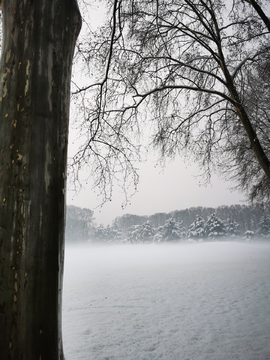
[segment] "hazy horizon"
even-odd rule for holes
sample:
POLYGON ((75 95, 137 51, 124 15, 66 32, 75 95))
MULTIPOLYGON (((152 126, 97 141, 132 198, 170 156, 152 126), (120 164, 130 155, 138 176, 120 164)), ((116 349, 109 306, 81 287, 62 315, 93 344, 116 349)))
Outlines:
POLYGON ((197 165, 187 166, 179 155, 176 160, 171 162, 163 169, 150 160, 148 162, 138 165, 140 178, 140 182, 138 186, 138 192, 133 195, 130 199, 130 204, 123 208, 123 204, 125 197, 121 190, 115 186, 111 202, 105 203, 102 207, 98 207, 102 201, 101 197, 98 198, 94 190, 91 189, 91 179, 82 183, 84 188, 77 194, 69 190, 67 193, 67 205, 73 205, 94 210, 94 217, 97 224, 109 225, 117 216, 121 216, 125 214, 144 215, 148 216, 157 213, 167 213, 192 207, 211 207, 215 208, 219 206, 225 205, 246 204, 244 195, 237 191, 230 190, 234 185, 232 182, 221 180, 217 175, 213 174, 210 185, 205 186, 199 184, 200 179, 198 176, 200 172, 197 165))

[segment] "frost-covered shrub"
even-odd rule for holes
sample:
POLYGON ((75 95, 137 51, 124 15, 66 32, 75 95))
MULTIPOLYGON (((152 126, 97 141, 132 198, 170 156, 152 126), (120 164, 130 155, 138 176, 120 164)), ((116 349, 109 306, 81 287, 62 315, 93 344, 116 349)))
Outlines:
POLYGON ((253 231, 247 230, 244 234, 244 239, 252 239, 254 237, 255 233, 253 231))

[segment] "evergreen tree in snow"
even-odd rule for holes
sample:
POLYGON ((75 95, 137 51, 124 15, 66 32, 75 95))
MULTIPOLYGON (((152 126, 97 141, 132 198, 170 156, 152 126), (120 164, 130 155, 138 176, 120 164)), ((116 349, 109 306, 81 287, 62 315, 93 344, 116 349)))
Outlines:
POLYGON ((158 230, 156 237, 155 235, 155 240, 158 241, 170 241, 184 239, 186 236, 186 229, 183 227, 182 222, 176 222, 174 218, 169 218, 171 219, 166 220, 164 226, 159 227, 158 230))
POLYGON ((138 230, 140 226, 141 225, 133 225, 129 227, 127 235, 127 240, 132 243, 138 241, 137 236, 139 230, 138 230))
POLYGON ((153 240, 154 234, 155 236, 155 231, 153 227, 149 221, 147 221, 147 222, 141 225, 141 229, 140 238, 141 239, 144 241, 151 240, 153 240))
POLYGON ((149 241, 153 240, 155 233, 155 231, 153 227, 148 220, 147 222, 141 225, 134 225, 129 228, 128 235, 128 241, 133 242, 140 242, 149 241))
POLYGON ((123 234, 122 232, 117 225, 113 225, 112 227, 109 227, 108 232, 109 237, 111 241, 119 241, 123 240, 123 234))
POLYGON ((270 217, 265 214, 264 214, 261 219, 258 226, 258 234, 263 237, 270 237, 270 217))
POLYGON ((163 226, 159 226, 157 230, 156 229, 156 234, 154 236, 153 241, 156 242, 161 242, 163 241, 162 230, 163 226))
POLYGON ((240 236, 239 235, 239 224, 234 220, 230 218, 228 218, 226 224, 226 226, 227 236, 232 237, 240 236))
POLYGON ((205 221, 199 216, 196 216, 196 220, 190 225, 188 233, 188 237, 192 239, 201 239, 205 237, 205 233, 204 226, 205 221))
POLYGON ((219 218, 217 217, 215 213, 212 213, 208 218, 205 224, 205 232, 208 238, 222 238, 226 236, 226 226, 224 222, 219 218))
POLYGON ((110 239, 110 228, 109 226, 105 227, 103 225, 99 225, 101 226, 96 227, 93 232, 92 237, 91 237, 94 242, 108 242, 110 239))

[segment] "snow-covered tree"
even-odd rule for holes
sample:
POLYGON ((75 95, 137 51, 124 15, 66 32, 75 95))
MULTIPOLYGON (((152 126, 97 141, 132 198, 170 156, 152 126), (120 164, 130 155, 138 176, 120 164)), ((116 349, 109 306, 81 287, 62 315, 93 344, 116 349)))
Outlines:
POLYGON ((133 226, 129 227, 127 235, 127 240, 132 243, 138 241, 137 235, 139 231, 139 229, 141 225, 131 225, 133 226))
POLYGON ((157 229, 156 234, 154 236, 153 241, 156 242, 161 242, 163 241, 162 230, 163 226, 159 226, 157 229))
POLYGON ((94 228, 94 230, 91 237, 92 241, 97 242, 108 242, 119 241, 123 238, 122 233, 116 225, 104 227, 105 226, 101 225, 98 227, 94 228))
POLYGON ((113 225, 113 226, 107 228, 108 230, 108 234, 110 241, 121 241, 123 238, 123 234, 122 232, 117 225, 113 225))
POLYGON ((147 221, 147 222, 141 225, 135 225, 131 226, 128 232, 128 240, 131 242, 139 242, 149 241, 153 240, 155 233, 155 231, 153 227, 149 221, 147 221))
POLYGON ((201 239, 205 237, 205 233, 204 226, 205 221, 200 216, 196 216, 196 220, 190 225, 188 233, 188 237, 192 239, 201 239))
POLYGON ((178 240, 182 239, 186 237, 186 229, 183 227, 182 222, 176 222, 174 218, 172 216, 170 219, 166 220, 165 224, 163 226, 159 227, 156 235, 155 238, 156 241, 165 241, 165 242, 169 241, 178 240))
POLYGON ((208 218, 205 224, 205 232, 208 238, 221 238, 226 236, 226 226, 224 222, 219 218, 217 217, 215 213, 212 213, 208 218))
POLYGON ((264 214, 261 219, 258 225, 258 232, 259 236, 266 237, 270 237, 270 217, 265 214, 264 214))
POLYGON ((104 227, 103 225, 99 225, 101 226, 96 227, 93 232, 92 237, 91 237, 94 242, 107 242, 109 239, 109 227, 104 227))
POLYGON ((234 220, 230 218, 228 218, 226 222, 226 228, 227 236, 232 237, 240 236, 239 235, 239 224, 234 220))

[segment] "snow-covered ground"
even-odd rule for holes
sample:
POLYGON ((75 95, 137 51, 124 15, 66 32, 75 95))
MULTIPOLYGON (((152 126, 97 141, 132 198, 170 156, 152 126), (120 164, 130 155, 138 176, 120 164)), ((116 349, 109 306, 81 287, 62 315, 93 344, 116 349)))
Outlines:
POLYGON ((206 243, 123 245, 91 246, 71 246, 66 249, 63 307, 63 335, 66 360, 149 360, 153 359, 176 360, 270 360, 270 243, 254 243, 214 242, 206 243))

